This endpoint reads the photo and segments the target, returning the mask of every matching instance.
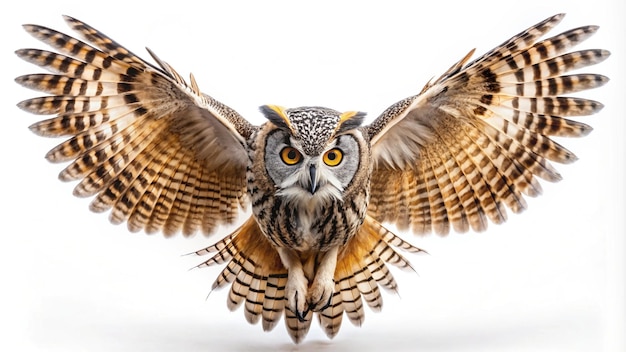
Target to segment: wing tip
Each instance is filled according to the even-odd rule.
[[[79,20],[78,20],[74,17],[64,14],[62,16],[63,20],[70,24],[80,22]]]
[[[24,100],[17,103],[16,106],[22,110],[31,113],[37,113],[35,109],[35,111],[30,107],[30,103],[31,99],[26,99],[28,100]],[[29,126],[29,128],[30,128],[36,124],[32,124],[34,125]]]
[[[604,109],[605,105],[602,103],[598,101],[590,101],[590,102],[592,106],[592,113],[597,113]]]
[[[28,23],[25,24],[22,24],[22,27],[26,32],[31,33],[39,26],[34,24]]]
[[[29,126],[28,127],[29,130],[39,136],[45,136],[47,135],[44,130],[43,131],[40,127],[40,123],[38,122],[33,124],[32,124]]]
[[[29,49],[22,48],[14,51],[15,54],[22,59],[26,60],[27,54],[29,51]]]
[[[590,134],[594,129],[591,125],[581,123],[580,137],[581,136],[586,136]]]
[[[566,15],[565,11],[560,13],[558,13],[549,18],[548,21],[553,22],[556,24],[560,23],[564,18]]]

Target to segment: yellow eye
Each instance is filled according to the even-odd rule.
[[[302,160],[302,156],[300,152],[296,149],[292,147],[286,147],[281,150],[280,154],[282,161],[288,165],[294,165],[298,163]]]
[[[341,150],[336,148],[328,151],[323,155],[323,160],[326,165],[331,166],[335,166],[339,165],[342,160],[343,156],[343,154]]]

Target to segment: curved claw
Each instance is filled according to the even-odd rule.
[[[309,307],[307,305],[307,308],[303,311],[302,312],[297,309],[297,308],[295,309],[295,314],[297,318],[300,322],[305,322],[306,320],[305,318],[309,311]],[[299,305],[298,304],[298,297],[296,294],[295,299],[296,303],[296,307]]]
[[[334,294],[334,280],[319,280],[319,279],[314,282],[312,287],[308,293],[308,309],[317,312],[321,311],[325,309],[331,305]]]
[[[328,300],[326,304],[319,309],[319,311],[323,311],[329,307],[331,306],[333,295],[331,295]]]
[[[306,320],[305,318],[309,311],[308,307],[304,312],[302,312],[296,311],[296,316],[301,323],[306,322]]]

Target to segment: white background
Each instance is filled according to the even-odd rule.
[[[624,101],[625,97],[624,4],[615,0],[547,2],[543,1],[389,2],[259,2],[197,3],[179,0],[174,2],[88,1],[14,1],[2,11],[1,87],[2,91],[2,223],[0,251],[1,286],[0,291],[0,350],[90,351],[347,350],[498,351],[512,350],[575,351],[615,351],[624,350],[624,195]],[[205,300],[218,269],[186,270],[201,261],[194,256],[180,256],[213,242],[220,237],[186,239],[128,233],[124,226],[111,226],[106,216],[89,213],[87,200],[71,196],[72,185],[59,182],[55,176],[64,166],[47,163],[42,156],[60,141],[38,138],[26,128],[39,119],[14,107],[17,102],[40,94],[16,86],[13,77],[42,70],[20,61],[12,52],[20,47],[44,47],[20,29],[22,23],[36,23],[67,31],[60,14],[69,14],[91,24],[141,56],[148,57],[142,47],[148,46],[185,76],[192,70],[202,90],[261,124],[258,105],[275,103],[285,106],[322,105],[341,110],[362,110],[374,117],[395,101],[418,92],[426,81],[444,71],[474,46],[480,55],[525,28],[558,12],[569,13],[557,31],[588,24],[602,25],[598,33],[580,47],[609,49],[614,54],[605,63],[585,70],[602,73],[613,79],[603,89],[577,94],[604,102],[606,107],[600,114],[580,119],[596,128],[590,136],[577,140],[558,140],[577,154],[580,160],[572,165],[555,165],[565,179],[557,184],[543,183],[544,195],[528,200],[529,210],[482,234],[416,237],[405,233],[403,237],[429,251],[430,255],[410,257],[419,275],[395,271],[401,295],[386,295],[383,313],[367,311],[364,325],[357,329],[346,321],[337,337],[329,342],[315,322],[304,344],[293,346],[281,322],[270,334],[246,323],[240,310],[230,314],[225,305],[226,291],[214,292]]]

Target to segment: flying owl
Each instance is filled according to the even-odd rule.
[[[499,225],[507,219],[507,208],[515,214],[526,208],[525,196],[534,197],[542,191],[537,178],[555,182],[561,178],[550,162],[569,163],[577,159],[573,153],[552,140],[551,136],[584,137],[592,127],[568,118],[596,113],[603,107],[599,102],[564,95],[605,85],[609,78],[598,74],[564,73],[601,62],[610,55],[606,50],[567,51],[596,32],[597,26],[583,26],[541,41],[541,37],[559,23],[564,16],[560,13],[529,28],[471,62],[472,51],[417,93],[390,106],[368,124],[364,124],[365,113],[356,111],[342,112],[319,106],[288,108],[267,104],[259,109],[268,121],[259,126],[253,125],[232,109],[200,91],[192,74],[188,83],[172,67],[149,51],[156,64],[145,61],[89,25],[70,17],[64,18],[84,42],[44,26],[24,25],[25,30],[58,52],[25,48],[16,52],[20,58],[49,70],[52,74],[28,74],[15,79],[22,86],[52,94],[20,102],[17,106],[31,113],[56,116],[33,124],[29,129],[42,136],[68,138],[45,155],[50,162],[71,162],[58,176],[62,181],[79,181],[73,192],[78,197],[94,197],[90,207],[95,212],[110,211],[111,223],[126,223],[131,232],[175,234],[214,233],[219,226],[235,223],[241,213],[251,209],[251,217],[216,243],[194,253],[213,255],[197,267],[226,264],[212,286],[216,289],[230,286],[227,304],[232,311],[243,304],[245,319],[269,332],[284,315],[287,331],[296,344],[304,339],[315,316],[330,339],[338,333],[344,314],[356,326],[364,320],[364,303],[376,312],[382,308],[381,288],[393,291],[397,285],[387,266],[411,267],[401,252],[422,252],[386,228],[385,222],[417,234],[484,231],[490,221]]]

